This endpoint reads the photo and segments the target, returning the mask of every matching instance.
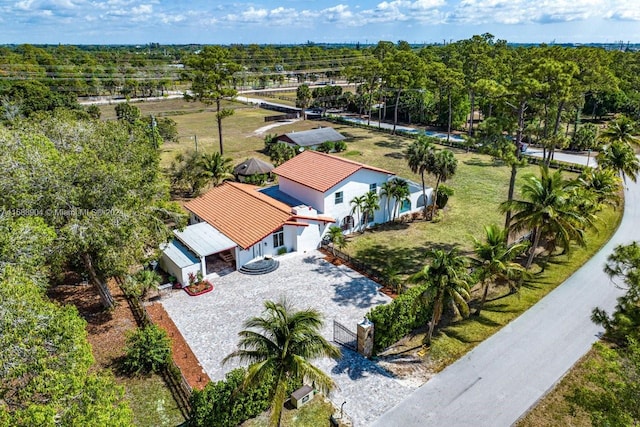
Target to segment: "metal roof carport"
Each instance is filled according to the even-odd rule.
[[[179,240],[199,257],[201,258],[227,250],[234,248],[238,245],[211,225],[205,222],[201,222],[196,224],[188,226],[182,231],[174,230],[174,233]]]

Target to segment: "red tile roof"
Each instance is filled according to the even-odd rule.
[[[386,170],[377,168],[350,160],[310,150],[306,150],[293,158],[274,169],[272,172],[282,177],[323,193],[361,169],[365,169],[380,172],[386,174],[395,175],[394,173]]]
[[[292,219],[291,207],[257,191],[260,188],[252,185],[227,182],[220,186],[213,188],[203,195],[186,203],[184,207],[217,229],[244,249],[247,249],[279,228]]]

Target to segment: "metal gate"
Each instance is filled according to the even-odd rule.
[[[357,352],[357,334],[348,329],[347,327],[338,322],[334,320],[333,323],[333,341]]]

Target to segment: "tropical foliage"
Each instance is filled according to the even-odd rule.
[[[122,362],[122,366],[123,370],[131,374],[145,374],[154,372],[158,373],[169,363],[171,355],[171,343],[165,331],[157,326],[152,324],[136,330],[127,337],[127,345],[125,351],[126,354]]]
[[[514,262],[514,259],[526,249],[527,245],[522,243],[510,245],[507,244],[508,231],[493,224],[484,227],[485,235],[483,240],[473,239],[475,256],[474,260],[477,267],[478,277],[483,289],[481,300],[475,314],[479,315],[485,303],[491,285],[497,283],[504,283],[513,291],[517,289],[523,279],[526,277],[526,273],[520,264]]]
[[[264,316],[248,319],[243,325],[247,329],[240,332],[239,349],[227,356],[223,362],[233,359],[250,363],[243,384],[252,388],[272,378],[269,394],[271,402],[270,426],[278,426],[290,381],[309,381],[322,392],[327,393],[335,387],[334,380],[310,363],[310,359],[321,357],[340,358],[340,351],[319,334],[322,326],[322,315],[314,309],[296,310],[285,300],[276,302],[266,300]]]
[[[429,323],[429,329],[424,341],[425,345],[430,345],[435,327],[440,321],[446,307],[450,307],[455,314],[464,317],[469,316],[469,309],[468,302],[470,298],[470,279],[467,269],[467,260],[455,248],[448,251],[437,249],[430,249],[426,255],[429,262],[423,269],[411,276],[409,280],[424,288],[421,296],[423,303],[429,305],[431,309],[431,319]]]
[[[107,375],[93,371],[92,366],[94,361],[87,338],[86,323],[78,314],[74,306],[63,307],[49,301],[41,288],[20,272],[8,267],[0,277],[0,299],[2,303],[2,315],[0,319],[0,364],[2,371],[0,378],[0,419],[4,425],[22,426],[39,425],[127,426],[132,425],[131,413],[125,402],[123,389],[115,385],[113,379]]]

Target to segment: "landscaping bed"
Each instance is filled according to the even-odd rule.
[[[172,352],[173,358],[176,364],[180,369],[185,380],[192,389],[202,390],[210,380],[208,376],[200,364],[197,358],[170,317],[166,312],[160,303],[153,302],[145,307],[154,324],[165,330],[172,343]]]
[[[91,345],[93,355],[96,361],[94,369],[112,371],[117,383],[125,388],[125,396],[134,416],[134,425],[139,426],[176,426],[185,421],[169,389],[159,375],[151,375],[132,378],[121,374],[118,368],[119,359],[124,355],[127,332],[132,331],[137,327],[136,321],[122,292],[113,280],[108,283],[117,306],[111,311],[104,311],[96,291],[91,285],[79,285],[80,280],[71,276],[63,284],[50,288],[48,294],[51,299],[62,304],[70,304],[76,306],[80,314],[87,322],[88,341]]]

